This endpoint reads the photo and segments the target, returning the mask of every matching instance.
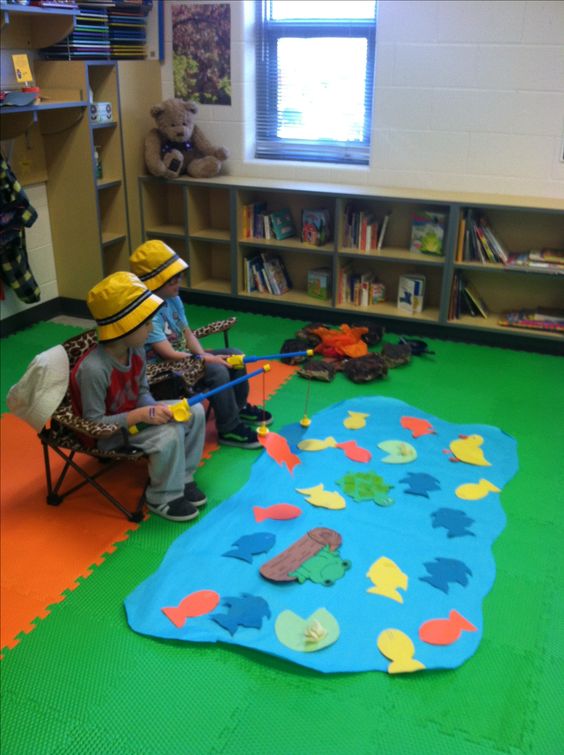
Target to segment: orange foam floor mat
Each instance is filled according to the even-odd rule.
[[[79,578],[87,578],[92,572],[92,566],[100,564],[139,525],[129,522],[89,485],[83,487],[58,506],[48,506],[45,499],[46,489],[42,446],[33,429],[13,415],[5,414],[0,421],[1,452],[0,457],[1,486],[0,569],[1,601],[0,648],[10,648],[17,644],[19,633],[29,633],[34,627],[34,619],[47,617],[49,606],[64,600],[65,592],[77,588]],[[125,505],[134,509],[146,480],[146,468],[143,463],[129,464],[125,475],[121,464],[103,476],[102,480]],[[270,372],[251,381],[249,401],[261,404],[277,391],[297,369],[277,362],[272,364]],[[219,448],[213,419],[208,422],[204,460]],[[96,470],[99,464],[95,459],[82,457],[81,461],[89,469]],[[65,489],[79,480],[79,475],[71,470],[64,485]],[[62,462],[55,454],[51,454],[53,474],[62,468]]]

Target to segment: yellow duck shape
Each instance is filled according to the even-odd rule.
[[[466,483],[461,485],[456,488],[455,493],[459,498],[466,500],[480,500],[488,495],[489,492],[500,492],[500,489],[487,480],[482,478],[478,483]]]
[[[459,436],[459,439],[453,440],[450,444],[450,449],[456,460],[478,466],[492,466],[485,458],[483,450],[480,447],[484,441],[483,437],[476,434],[466,436]]]
[[[414,658],[415,648],[411,639],[403,632],[397,629],[390,628],[382,631],[378,637],[377,642],[378,649],[384,656],[392,661],[389,665],[387,670],[389,674],[400,673],[409,673],[420,670],[425,669],[425,665]]]
[[[366,424],[366,419],[371,415],[364,413],[348,411],[348,417],[343,421],[343,425],[348,429],[354,429],[354,430],[363,428]]]
[[[346,500],[336,491],[326,491],[323,484],[318,485],[307,489],[295,489],[300,493],[306,496],[306,500],[314,506],[334,510],[344,509],[346,506]]]
[[[367,592],[382,595],[403,604],[403,597],[398,591],[399,588],[407,591],[408,585],[408,576],[402,572],[394,561],[384,556],[374,562],[369,569],[366,575],[373,583],[373,587],[368,588]]]

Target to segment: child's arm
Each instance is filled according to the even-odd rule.
[[[162,424],[169,421],[172,417],[172,413],[168,406],[160,404],[156,405],[148,389],[144,372],[141,376],[141,390],[139,396],[139,406],[128,412],[122,412],[115,414],[107,414],[106,399],[109,387],[109,374],[106,362],[100,358],[98,354],[93,354],[91,358],[85,361],[76,376],[80,392],[82,407],[82,416],[97,423],[116,424],[124,429],[142,421],[148,424]]]
[[[208,353],[204,350],[200,342],[189,327],[185,327],[184,334],[188,348],[193,355],[201,356],[206,363],[216,363],[227,364],[225,356]]]
[[[191,355],[188,353],[175,350],[170,342],[166,339],[158,342],[153,342],[149,345],[162,360],[181,360]]]

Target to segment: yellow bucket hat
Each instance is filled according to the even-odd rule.
[[[188,264],[177,255],[173,250],[160,240],[150,240],[138,247],[130,258],[131,269],[151,291],[155,291],[168,281],[188,268]]]
[[[124,337],[135,330],[149,319],[153,317],[159,308],[164,305],[164,301],[149,290],[140,280],[137,276],[129,272],[117,272],[107,277],[91,289],[87,296],[87,306],[97,324],[99,341],[108,341]]]

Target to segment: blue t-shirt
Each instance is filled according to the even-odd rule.
[[[152,362],[159,361],[160,358],[152,347],[152,344],[168,340],[176,351],[186,351],[187,347],[183,329],[189,327],[185,312],[183,303],[180,297],[173,297],[165,300],[165,305],[157,312],[152,321],[152,330],[145,344],[147,360]]]

